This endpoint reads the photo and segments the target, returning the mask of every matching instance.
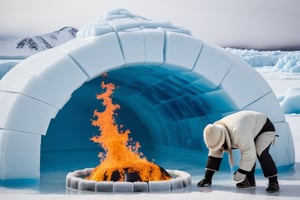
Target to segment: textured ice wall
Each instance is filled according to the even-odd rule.
[[[266,113],[275,124],[277,131],[280,136],[272,151],[276,162],[278,166],[289,166],[294,164],[294,148],[290,130],[274,94],[269,86],[259,74],[244,62],[218,47],[204,42],[194,37],[184,28],[176,27],[169,23],[154,22],[143,17],[137,16],[123,9],[119,9],[107,13],[104,18],[86,25],[78,34],[77,38],[58,47],[31,56],[7,72],[0,81],[0,179],[39,178],[41,136],[46,135],[50,122],[55,119],[57,114],[71,98],[73,93],[85,83],[96,78],[104,72],[114,69],[136,66],[152,66],[159,67],[163,66],[184,68],[188,72],[192,72],[205,79],[204,83],[200,81],[199,84],[205,88],[209,85],[224,90],[236,110],[242,110],[247,109],[260,111]],[[201,140],[203,131],[198,129],[199,135],[194,135]],[[218,95],[211,102],[221,100]]]

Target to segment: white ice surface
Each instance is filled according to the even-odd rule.
[[[280,192],[275,194],[269,194],[265,192],[267,181],[261,174],[256,174],[256,183],[257,185],[255,189],[237,189],[230,173],[223,172],[215,175],[212,186],[207,188],[197,188],[196,183],[202,178],[203,174],[192,177],[192,185],[189,189],[170,192],[144,193],[123,194],[119,193],[114,194],[110,193],[96,193],[86,192],[68,191],[64,194],[40,193],[38,191],[30,189],[15,189],[3,187],[0,187],[0,200],[12,199],[21,199],[25,200],[40,199],[38,200],[47,199],[62,199],[69,200],[80,199],[84,200],[95,199],[99,199],[106,200],[104,199],[141,200],[151,200],[155,199],[168,200],[187,199],[196,200],[203,199],[207,200],[212,199],[219,199],[230,198],[231,200],[238,199],[260,199],[264,200],[271,199],[300,199],[300,129],[299,125],[300,121],[300,115],[294,115],[286,115],[286,118],[291,128],[295,145],[296,159],[296,163],[293,172],[279,173]],[[290,85],[289,81],[286,81],[281,75],[270,72],[258,70],[266,79],[270,84],[276,95],[280,95],[282,91],[288,89]],[[291,75],[295,84],[300,85],[300,78],[295,75]]]

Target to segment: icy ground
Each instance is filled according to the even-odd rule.
[[[300,199],[300,129],[299,125],[300,121],[300,115],[296,114],[288,114],[286,116],[291,128],[294,140],[296,155],[296,163],[294,167],[294,171],[279,173],[279,179],[281,188],[279,193],[273,194],[269,194],[265,192],[267,181],[259,172],[256,176],[256,181],[257,187],[253,189],[237,189],[233,180],[232,179],[232,173],[224,172],[220,172],[215,175],[212,186],[207,188],[200,188],[196,187],[197,182],[203,177],[202,169],[197,169],[200,173],[197,175],[193,175],[191,188],[169,192],[153,193],[118,194],[108,194],[85,192],[80,192],[68,190],[64,192],[57,193],[49,189],[50,192],[40,192],[39,189],[34,189],[26,187],[17,189],[8,187],[0,187],[0,200],[15,199],[31,200],[34,199],[87,199],[85,200],[94,199],[120,199],[124,200],[128,199],[132,200],[139,199],[137,200],[158,199],[165,200],[184,199],[203,199],[207,200],[212,199],[223,199],[229,196],[231,200],[238,199]],[[300,74],[295,73],[291,74],[280,72],[274,72],[271,67],[260,67],[256,70],[263,75],[273,89],[275,93],[278,97],[282,96],[288,88],[293,87],[300,86]]]

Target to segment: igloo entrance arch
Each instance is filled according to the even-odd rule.
[[[188,72],[195,72],[217,87],[222,88],[233,103],[236,110],[257,110],[266,113],[275,124],[279,137],[277,144],[272,150],[276,162],[279,167],[290,166],[294,164],[294,148],[289,127],[274,94],[269,86],[258,73],[242,61],[218,47],[204,42],[195,38],[186,30],[168,23],[160,23],[151,21],[139,16],[134,15],[125,10],[121,9],[109,12],[104,18],[87,25],[80,30],[77,38],[58,47],[33,55],[16,66],[5,74],[0,83],[0,179],[6,179],[39,178],[40,172],[40,151],[41,137],[46,135],[50,122],[71,98],[73,92],[85,83],[98,77],[103,73],[112,69],[136,66],[150,66],[159,67],[167,65],[184,68]],[[202,138],[200,129],[198,138]],[[205,88],[207,85],[202,83]]]

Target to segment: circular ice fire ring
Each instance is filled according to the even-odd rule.
[[[88,180],[84,178],[88,176],[92,173],[93,168],[87,168],[80,170],[76,170],[67,174],[66,179],[66,188],[72,189],[80,191],[103,192],[155,192],[168,191],[180,189],[187,187],[191,185],[191,175],[186,172],[178,170],[165,170],[173,177],[169,180],[158,181],[140,182],[124,182],[102,181],[98,181]]]

